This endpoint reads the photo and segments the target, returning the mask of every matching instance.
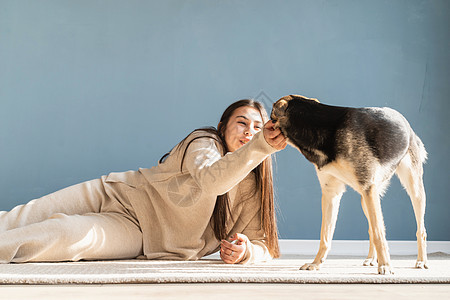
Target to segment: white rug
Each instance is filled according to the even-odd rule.
[[[245,266],[224,264],[215,256],[193,262],[129,260],[113,261],[92,261],[57,263],[33,263],[0,265],[0,284],[100,284],[123,283],[343,283],[450,283],[450,255],[441,253],[429,254],[429,269],[422,270],[414,268],[415,256],[392,256],[392,264],[394,268],[395,274],[386,276],[378,275],[376,267],[366,267],[362,266],[363,257],[330,256],[320,271],[302,271],[298,268],[305,263],[312,261],[313,256],[285,256],[272,262]]]

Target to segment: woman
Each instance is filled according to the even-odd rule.
[[[67,188],[15,208],[9,212],[0,212],[0,263],[38,261],[69,261],[101,259],[123,259],[130,258],[195,260],[215,252],[220,248],[220,257],[226,263],[246,263],[266,260],[279,256],[278,240],[275,218],[270,154],[285,148],[286,140],[279,130],[274,128],[261,104],[252,100],[240,100],[229,106],[223,114],[217,129],[211,128],[195,130],[162,159],[156,167],[121,173],[115,173]]]

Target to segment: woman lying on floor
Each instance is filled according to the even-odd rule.
[[[195,130],[168,153],[155,168],[119,173],[111,173],[98,179],[72,186],[17,207],[8,212],[0,212],[0,263],[40,261],[68,261],[106,259],[126,259],[139,257],[149,259],[195,260],[220,250],[220,256],[223,261],[230,264],[264,261],[279,256],[278,239],[274,208],[271,154],[286,147],[286,140],[279,130],[274,128],[261,104],[252,100],[240,100],[229,106],[223,114],[217,129],[213,128]]]

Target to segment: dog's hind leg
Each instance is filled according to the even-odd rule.
[[[325,260],[329,252],[337,218],[341,198],[345,190],[345,184],[338,179],[330,175],[324,174],[319,171],[318,175],[322,191],[322,217],[321,234],[319,250],[313,262],[304,265],[299,269],[304,270],[319,270],[321,265]]]
[[[366,206],[367,210],[368,218],[370,225],[372,235],[371,235],[375,246],[378,258],[378,273],[383,275],[386,274],[392,274],[393,272],[390,265],[390,258],[388,250],[388,246],[385,234],[385,228],[382,214],[379,191],[376,185],[372,185],[371,187],[364,192],[362,196],[362,200]]]
[[[369,228],[368,232],[370,241],[369,246],[369,252],[367,258],[364,260],[363,265],[366,266],[374,266],[377,262],[376,252],[375,245],[373,239],[373,234],[372,229],[370,225],[368,212],[365,203],[361,197],[361,204],[365,215],[368,222]]]
[[[422,161],[412,158],[411,151],[402,159],[397,169],[396,173],[407,192],[411,200],[415,215],[417,226],[417,232],[416,232],[418,248],[418,255],[415,267],[428,269],[427,262],[426,240],[427,236],[424,222],[424,218],[426,202],[426,197],[423,182],[423,170]]]

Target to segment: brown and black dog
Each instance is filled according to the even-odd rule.
[[[322,220],[320,244],[319,250],[314,261],[301,267],[302,270],[318,270],[329,252],[337,218],[339,203],[347,184],[360,194],[362,207],[369,224],[370,248],[364,265],[373,265],[378,257],[378,274],[393,274],[390,261],[380,200],[395,172],[411,199],[415,214],[417,225],[418,256],[415,268],[427,268],[426,235],[424,220],[426,198],[423,182],[423,164],[428,156],[423,144],[404,117],[398,112],[389,108],[361,108],[339,107],[322,104],[316,99],[295,95],[281,97],[273,106],[271,118],[287,138],[289,144],[296,148],[311,162],[315,165],[322,191]]]

